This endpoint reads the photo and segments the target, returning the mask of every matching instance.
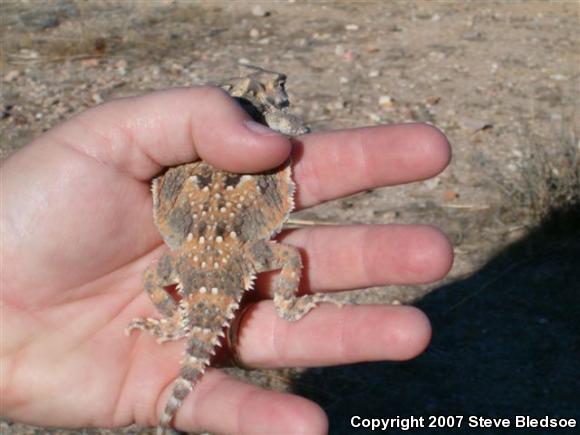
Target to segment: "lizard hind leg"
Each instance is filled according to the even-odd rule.
[[[181,322],[166,318],[159,319],[151,318],[137,318],[132,320],[126,329],[126,333],[129,334],[135,329],[142,330],[147,332],[155,337],[157,342],[160,343],[177,340],[187,336],[188,330],[181,325]]]
[[[299,285],[301,276],[302,264],[300,253],[297,248],[272,241],[259,241],[249,246],[249,253],[257,273],[262,272],[281,269],[275,285],[274,296],[274,303],[279,316],[288,321],[296,321],[302,318],[313,308],[322,302],[330,302],[340,305],[334,300],[323,294],[317,294],[298,296]]]
[[[137,329],[146,331],[155,336],[159,342],[179,339],[184,336],[184,331],[180,331],[179,313],[177,301],[164,289],[177,283],[177,279],[173,265],[173,259],[171,253],[164,253],[157,262],[149,266],[145,273],[144,284],[145,291],[156,308],[163,315],[163,319],[147,318],[136,318],[132,320],[125,330],[128,335],[133,329]]]

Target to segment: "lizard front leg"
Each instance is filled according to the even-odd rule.
[[[317,294],[298,296],[298,292],[302,266],[301,256],[297,248],[272,241],[258,241],[247,246],[248,254],[257,273],[274,270],[281,269],[274,288],[274,303],[279,316],[289,321],[295,321],[300,319],[319,303],[324,301],[337,303],[325,295]]]
[[[174,298],[164,288],[176,284],[177,280],[173,264],[173,258],[171,253],[164,253],[157,263],[150,265],[146,271],[144,281],[144,287],[150,299],[156,308],[164,317],[160,319],[152,318],[137,318],[132,320],[126,329],[126,333],[130,334],[132,330],[137,329],[146,331],[156,337],[158,342],[181,339],[186,333],[181,326],[181,322],[178,321],[180,314],[178,305]]]

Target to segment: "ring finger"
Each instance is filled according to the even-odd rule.
[[[233,348],[228,351],[235,352],[236,361],[247,367],[312,367],[370,361],[393,360],[405,360],[420,354],[428,344],[431,336],[431,329],[429,321],[421,311],[412,307],[401,307],[374,305],[346,306],[340,308],[329,304],[324,304],[313,310],[298,322],[289,322],[277,316],[272,301],[263,301],[248,307],[243,313]]]

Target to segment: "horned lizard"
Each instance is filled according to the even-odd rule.
[[[157,434],[163,434],[186,396],[203,374],[232,321],[245,291],[251,290],[257,273],[281,269],[275,288],[274,303],[279,315],[289,321],[297,321],[325,297],[318,294],[297,296],[302,265],[300,253],[296,248],[269,240],[282,229],[294,206],[293,195],[295,187],[291,177],[290,160],[275,170],[252,175],[224,172],[202,161],[172,167],[152,182],[155,223],[170,250],[145,271],[144,289],[163,318],[134,319],[126,330],[141,329],[155,336],[159,342],[182,339],[186,342],[182,365],[159,423]],[[222,86],[253,118],[286,135],[298,135],[309,131],[302,122],[288,111],[288,97],[285,90],[286,75],[260,69],[248,76],[231,80]],[[176,284],[176,297],[167,292],[164,288]]]

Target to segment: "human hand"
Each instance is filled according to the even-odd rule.
[[[164,168],[202,158],[220,168],[236,172],[254,172],[274,167],[287,159],[292,144],[282,135],[254,131],[244,111],[222,91],[209,87],[165,91],[135,98],[114,101],[84,112],[46,133],[7,160],[2,166],[2,335],[0,339],[1,377],[0,383],[1,413],[9,418],[38,425],[68,427],[156,425],[178,370],[182,342],[159,345],[146,333],[126,338],[123,331],[133,318],[154,315],[154,308],[142,288],[143,270],[166,249],[152,221],[150,179]],[[270,298],[271,277],[266,275],[257,289],[262,300],[252,305],[242,321],[236,358],[250,367],[316,366],[414,357],[425,348],[430,338],[429,321],[413,307],[371,306],[320,306],[298,322],[288,323],[277,316]],[[308,134],[295,139],[294,178],[298,186],[296,202],[299,209],[361,190],[427,178],[443,170],[451,157],[447,140],[438,130],[420,123]],[[304,250],[307,258],[302,286],[309,291],[328,292],[389,284],[419,284],[443,278],[452,264],[452,250],[446,238],[433,227],[413,225],[352,226],[298,229],[279,238]],[[263,390],[210,369],[186,399],[174,422],[181,430],[238,433],[264,432],[274,427],[281,433],[325,433],[328,423],[322,410],[312,402],[293,395]]]

